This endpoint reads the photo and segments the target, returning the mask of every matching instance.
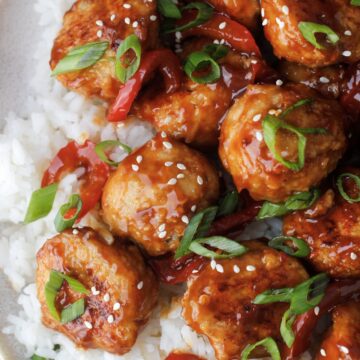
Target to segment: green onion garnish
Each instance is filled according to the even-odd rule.
[[[221,74],[220,66],[218,64],[210,55],[206,53],[201,51],[197,51],[190,54],[187,58],[184,66],[184,70],[191,80],[198,83],[203,84],[208,83],[212,83],[216,81],[220,78]],[[201,76],[197,76],[192,73],[199,70],[203,70],[207,73]],[[210,66],[210,71],[204,70],[204,69]]]
[[[297,25],[300,31],[306,40],[318,49],[323,49],[326,48],[317,41],[315,33],[321,33],[326,35],[328,40],[333,44],[336,44],[339,40],[339,36],[329,27],[325,25],[312,22],[301,22]]]
[[[292,313],[290,309],[288,309],[283,315],[280,328],[280,332],[284,341],[289,348],[291,347],[295,339],[295,337],[294,333],[292,329],[292,326],[296,318],[296,315]]]
[[[265,291],[262,293],[256,296],[255,300],[252,302],[255,304],[267,304],[277,302],[290,302],[294,291],[294,288],[282,288],[280,289],[273,289]]]
[[[360,0],[351,0],[351,5],[358,6],[360,6]]]
[[[229,50],[230,49],[226,46],[221,44],[209,44],[204,47],[203,51],[210,55],[214,60],[219,60],[219,59],[224,57],[228,54]]]
[[[123,83],[125,83],[135,74],[138,69],[140,65],[142,49],[141,48],[141,44],[139,39],[134,33],[125,38],[118,48],[116,55],[115,69],[117,78]],[[125,55],[129,50],[133,51],[135,55],[135,59],[130,61],[127,59],[122,60],[123,55]]]
[[[82,201],[79,195],[75,194],[70,196],[69,202],[61,206],[56,216],[54,221],[55,227],[58,232],[61,232],[69,228],[71,228],[77,219],[82,208]],[[74,213],[71,212],[71,217],[67,214],[71,209],[75,209]]]
[[[254,344],[248,345],[245,347],[241,355],[241,360],[248,360],[251,353],[255,348],[260,347],[264,347],[270,355],[272,359],[273,360],[281,360],[280,352],[276,343],[273,338],[269,337],[268,337],[261,340]]]
[[[36,354],[34,354],[33,356],[32,354],[31,360],[48,360],[47,358],[40,356]]]
[[[354,174],[350,173],[341,173],[343,174],[339,175],[336,181],[336,185],[341,195],[347,202],[351,203],[355,203],[360,202],[360,193],[359,194],[358,196],[354,198],[349,196],[344,189],[343,184],[343,178],[345,177],[349,178],[355,182],[357,187],[358,187],[359,193],[360,191],[360,177]]]
[[[174,3],[172,0],[158,0],[158,2],[157,3],[159,12],[165,17],[168,18],[179,19],[182,17],[181,13],[179,9]]]
[[[84,314],[85,310],[85,300],[82,298],[73,303],[62,310],[61,315],[61,322],[64,324],[72,321]]]
[[[280,250],[291,256],[298,257],[305,257],[309,255],[310,253],[310,248],[306,242],[302,239],[290,236],[278,236],[269,241],[268,245],[273,248]],[[291,247],[284,243],[290,240],[297,249],[295,250]]]
[[[217,217],[225,216],[233,213],[236,209],[238,205],[239,201],[239,195],[237,191],[233,189],[233,191],[227,193],[223,199],[221,200],[217,214]]]
[[[55,183],[50,185],[43,188],[37,190],[32,193],[31,199],[29,204],[27,210],[24,221],[25,225],[26,224],[33,222],[48,215],[52,208],[57,190],[59,184]]]
[[[216,259],[225,259],[240,256],[247,252],[248,249],[244,246],[235,241],[229,239],[225,237],[219,236],[214,236],[206,238],[199,238],[194,240],[190,243],[189,250],[201,256]],[[202,245],[208,245],[212,247],[224,251],[220,254],[205,247]]]
[[[313,189],[307,192],[302,192],[291,196],[284,202],[278,203],[274,203],[266,201],[263,204],[257,216],[258,221],[259,220],[272,217],[281,216],[285,215],[293,211],[306,209],[312,206],[319,197],[321,192],[317,189]]]
[[[113,147],[120,147],[126,152],[129,154],[132,152],[132,148],[124,144],[119,141],[113,140],[107,140],[99,143],[95,146],[95,151],[99,158],[104,162],[112,166],[118,166],[119,162],[112,161],[108,158],[106,154],[106,150]]]
[[[87,44],[72,48],[65,57],[60,60],[52,72],[53,76],[65,73],[81,70],[89,67],[93,65],[102,58],[109,45],[109,41],[102,41],[100,42],[92,42]]]

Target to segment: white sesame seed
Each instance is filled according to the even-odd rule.
[[[140,163],[142,162],[143,158],[141,155],[138,155],[136,158],[137,163],[141,164]]]
[[[93,327],[91,323],[87,321],[84,321],[84,324],[86,328],[91,329],[93,328],[91,327]]]
[[[345,57],[350,57],[352,53],[351,51],[347,50],[345,51],[341,54]]]
[[[256,114],[255,116],[254,114],[253,121],[255,122],[259,121],[261,118],[261,114]]]
[[[213,271],[216,267],[216,262],[213,258],[210,263],[210,267],[212,268]]]
[[[168,182],[167,184],[170,185],[175,185],[177,183],[177,179],[175,178],[171,178]]]
[[[97,24],[95,25],[102,26],[104,25],[103,21],[99,20],[98,19],[95,23]]]
[[[347,30],[343,33],[347,36],[351,36],[352,34],[353,33],[349,30]]]
[[[115,13],[114,15],[113,13],[110,18],[111,21],[114,21],[116,17]]]
[[[103,299],[105,302],[109,302],[110,298],[110,295],[107,293],[106,293],[103,298]]]
[[[151,21],[156,21],[157,20],[157,16],[155,15],[151,15],[150,18]]]
[[[168,167],[172,166],[173,164],[174,163],[170,161],[166,161],[168,162],[165,162],[165,166]]]
[[[164,223],[162,224],[158,227],[158,231],[161,232],[163,232],[165,229],[166,225]]]
[[[175,36],[176,40],[180,40],[182,37],[182,33],[180,31],[176,31],[175,34]]]
[[[224,29],[226,27],[227,23],[225,22],[221,22],[219,25],[219,29]]]
[[[142,289],[144,284],[143,281],[140,281],[137,285],[137,289],[140,290]]]
[[[129,25],[130,25],[131,21],[132,20],[128,17],[127,16],[124,20],[125,23]]]
[[[137,172],[139,170],[139,166],[135,164],[132,164],[132,167],[133,171]]]
[[[283,85],[283,81],[281,79],[277,79],[279,80],[276,80],[276,85],[279,86]]]
[[[255,135],[257,140],[261,142],[263,140],[263,136],[261,132],[256,132],[256,134]]]
[[[251,265],[247,265],[246,268],[247,271],[252,272],[256,270],[255,266]]]
[[[266,26],[268,23],[268,19],[264,19],[262,23],[263,26]]]
[[[215,44],[219,44],[219,40],[216,39],[212,42]]]
[[[77,229],[73,229],[72,234],[75,235],[79,234],[79,231]]]
[[[159,233],[158,237],[162,239],[166,237],[167,233],[166,231],[163,231]]]
[[[256,64],[259,62],[257,60],[253,59],[249,62],[251,62],[251,64]]]
[[[320,352],[321,356],[325,357],[326,355],[326,351],[324,349],[320,349]]]
[[[285,26],[285,23],[278,18],[276,18],[276,22],[279,26],[280,30],[281,29]]]
[[[113,315],[109,315],[107,319],[108,323],[110,323],[110,324],[114,322],[114,316]]]
[[[220,264],[216,264],[216,271],[220,273],[223,273],[224,271],[223,266]]]
[[[343,346],[339,346],[340,351],[341,351],[346,354],[350,353],[349,352],[349,349],[347,347]]]
[[[351,252],[350,257],[352,260],[356,260],[357,258],[357,254],[353,252]]]
[[[320,309],[317,305],[314,309],[314,313],[317,317],[319,315]]]
[[[264,8],[261,8],[261,16],[264,17],[265,13],[265,12]]]
[[[125,3],[123,5],[124,8],[129,9],[131,8],[131,4]]]
[[[199,270],[195,269],[192,271],[193,274],[198,273]]]
[[[102,30],[98,30],[96,34],[98,38],[101,38],[103,33]]]
[[[91,291],[93,295],[99,295],[100,293],[101,292],[97,290],[95,286],[93,286],[92,288],[91,286]]]
[[[185,178],[185,175],[181,173],[179,173],[176,177],[178,178],[176,179],[181,179]]]
[[[234,265],[233,268],[234,273],[239,273],[240,271],[240,269],[238,265]]]
[[[225,43],[225,39],[221,39],[219,44],[224,44]]]
[[[326,77],[323,76],[319,78],[319,80],[320,82],[325,84],[330,82],[330,80]]]
[[[198,206],[194,205],[192,206],[191,207],[191,211],[194,212],[195,212],[197,207]]]
[[[204,181],[203,183],[203,179],[199,174],[197,177],[197,181],[199,185],[203,185]]]
[[[167,135],[163,130],[160,134],[162,138],[166,138],[167,136]]]
[[[186,166],[185,165],[181,163],[177,163],[177,168],[181,170],[186,170]]]
[[[134,28],[138,27],[139,24],[138,21],[134,21],[132,25],[133,29]]]
[[[186,223],[184,224],[189,224],[189,218],[185,215],[184,214],[181,218],[182,222]]]
[[[289,13],[289,9],[288,6],[284,5],[283,7],[282,5],[282,12],[286,15],[290,14]]]
[[[121,305],[121,304],[117,302],[117,304],[116,302],[113,306],[113,310],[116,311],[120,309]]]
[[[163,144],[166,149],[171,149],[172,148],[172,144],[170,142],[164,141]]]

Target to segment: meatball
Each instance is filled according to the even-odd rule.
[[[121,237],[128,237],[143,247],[149,254],[154,256],[163,254],[170,251],[175,251],[190,219],[196,211],[206,208],[217,200],[219,191],[219,184],[217,172],[204,156],[182,144],[167,137],[165,133],[160,133],[138,150],[130,155],[121,163],[105,185],[102,198],[102,207],[103,219],[110,227],[112,232]]]
[[[319,67],[342,62],[357,62],[360,58],[360,35],[358,29],[360,25],[360,8],[350,4],[350,0],[262,0],[262,6],[263,22],[265,35],[272,45],[276,56],[311,67]],[[324,49],[318,49],[305,39],[299,28],[300,22],[311,22],[328,26],[338,35],[339,39],[335,44],[328,42],[323,34],[317,34],[317,40]]]
[[[244,96],[238,99],[230,109],[225,119],[221,129],[219,153],[223,164],[232,176],[238,190],[247,189],[255,200],[266,200],[274,202],[284,201],[291,195],[297,192],[307,191],[313,186],[317,184],[333,170],[344,152],[346,147],[346,138],[344,132],[344,118],[343,111],[336,101],[324,99],[319,96],[312,90],[300,84],[289,84],[282,87],[271,85],[250,85]],[[306,134],[305,160],[302,168],[294,170],[276,160],[264,140],[263,125],[262,119],[268,114],[279,116],[283,111],[299,101],[306,99],[312,99],[311,103],[298,107],[288,114],[281,120],[298,128],[319,128],[324,130],[322,134]],[[298,138],[294,133],[283,129],[278,129],[275,143],[276,153],[281,155],[283,159],[294,163],[298,162]]]
[[[332,315],[333,324],[321,345],[315,360],[356,360],[360,359],[360,303],[355,301],[350,302],[336,307]]]
[[[360,277],[360,203],[349,203],[341,196],[337,190],[330,189],[308,210],[295,212],[289,215],[284,218],[283,229],[284,234],[297,237],[305,240],[311,248],[311,253],[308,258],[318,271],[329,273],[333,277]],[[349,178],[345,178],[343,182],[347,193],[355,197],[360,192],[355,183]],[[351,169],[353,174],[360,175],[360,169]]]
[[[84,348],[97,348],[120,355],[130,351],[136,340],[139,329],[146,323],[157,302],[158,294],[158,284],[154,275],[149,267],[145,265],[144,261],[138,249],[134,245],[122,244],[113,247],[105,244],[103,240],[96,232],[89,228],[84,228],[66,231],[46,241],[37,254],[37,269],[36,278],[38,298],[41,304],[42,320],[45,325],[66,335],[78,346]],[[52,316],[46,302],[45,293],[45,288],[52,270],[63,273],[81,282],[90,291],[86,296],[73,291],[65,280],[56,298],[56,306],[58,311],[85,296],[85,312],[75,320],[67,323],[61,323]]]
[[[246,345],[254,343],[268,336],[273,337],[277,342],[281,342],[280,324],[283,313],[287,310],[289,304],[277,303],[266,305],[256,305],[252,303],[256,296],[266,290],[287,287],[293,287],[307,279],[307,273],[297,260],[264,245],[259,242],[245,242],[249,250],[244,256],[225,260],[219,260],[216,265],[214,261],[209,264],[199,273],[191,277],[188,282],[188,288],[183,299],[183,316],[188,325],[192,327],[195,331],[208,337],[215,351],[217,360],[225,360],[240,359],[240,355]],[[257,353],[260,358],[267,354]]]
[[[91,67],[78,71],[63,74],[58,76],[63,85],[88,97],[97,97],[107,101],[112,101],[117,95],[120,85],[115,75],[114,59],[117,47],[127,36],[134,34],[138,36],[144,48],[151,48],[157,45],[158,23],[151,20],[150,16],[156,14],[156,2],[136,0],[131,1],[131,7],[124,7],[126,0],[77,0],[70,10],[65,14],[63,27],[55,40],[51,55],[50,65],[53,70],[58,62],[74,47],[97,41],[109,41],[110,45],[103,58]]]
[[[258,22],[260,14],[260,7],[259,0],[209,0],[209,3],[213,5],[218,11],[226,13],[239,22],[244,25],[250,28],[254,29]]]

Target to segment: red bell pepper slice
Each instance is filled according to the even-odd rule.
[[[308,349],[312,333],[317,323],[321,316],[331,311],[337,305],[358,297],[360,296],[360,279],[357,280],[347,279],[345,280],[338,280],[328,286],[325,292],[323,299],[319,305],[319,311],[318,315],[315,314],[314,309],[311,309],[305,313],[297,317],[293,326],[293,330],[295,335],[295,340],[291,348],[284,347],[283,352],[283,359],[288,360],[293,360]]]
[[[180,88],[182,75],[180,62],[176,55],[169,49],[158,49],[146,53],[143,57],[139,68],[132,78],[127,81],[120,89],[116,99],[110,108],[107,117],[110,122],[116,122],[125,120],[135,99],[140,91],[144,83],[149,80],[150,76],[157,70],[161,73],[165,82],[165,92],[170,93],[174,92]]]
[[[74,141],[69,142],[65,147],[61,148],[50,164],[50,165],[43,175],[41,186],[44,187],[60,181],[64,176],[80,167],[85,167],[85,174],[80,177],[83,182],[80,188],[80,195],[83,205],[77,220],[79,220],[90,210],[96,205],[100,198],[102,193],[102,190],[108,178],[110,171],[109,167],[105,162],[101,161],[95,152],[95,144],[88,140],[82,145],[79,144]]]

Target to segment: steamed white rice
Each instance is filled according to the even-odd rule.
[[[76,349],[73,343],[64,336],[44,327],[40,320],[40,308],[36,296],[36,288],[34,282],[36,253],[45,241],[55,233],[53,219],[57,208],[66,201],[77,185],[76,174],[68,175],[61,183],[53,211],[48,217],[26,226],[21,225],[31,193],[39,187],[42,173],[56,152],[71,139],[82,143],[87,137],[95,141],[118,138],[133,147],[139,146],[152,137],[153,131],[147,124],[134,120],[118,127],[98,120],[104,117],[104,108],[64,88],[50,76],[48,61],[52,42],[61,24],[64,12],[71,6],[73,0],[36,0],[34,8],[40,15],[40,25],[42,29],[42,37],[35,54],[37,66],[32,83],[33,94],[29,98],[26,117],[20,117],[15,113],[8,114],[3,132],[0,136],[0,220],[1,224],[0,237],[0,267],[8,277],[15,290],[19,293],[18,302],[22,309],[18,314],[8,315],[8,324],[2,332],[15,336],[18,342],[24,345],[23,359],[30,357],[34,354],[57,360],[87,359],[106,360],[124,359],[131,360],[153,360],[162,359],[174,349],[193,352],[209,360],[215,359],[213,350],[206,338],[198,335],[187,326],[181,317],[181,308],[177,299],[178,289],[163,289],[162,308],[170,305],[170,310],[161,312],[160,307],[154,313],[150,321],[141,333],[132,351],[124,356],[116,356],[100,351],[83,351]],[[279,231],[279,223],[263,223],[249,226],[243,238],[253,238],[267,234],[272,235]],[[61,345],[60,351],[54,353],[53,348],[56,343]],[[120,153],[116,155],[120,160],[126,154]],[[89,221],[90,215],[83,222]]]

